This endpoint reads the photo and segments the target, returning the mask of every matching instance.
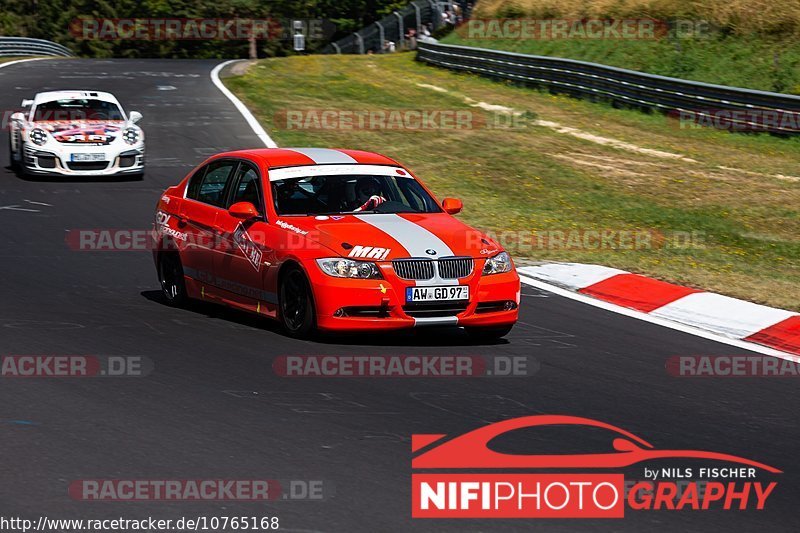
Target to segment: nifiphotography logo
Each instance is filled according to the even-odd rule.
[[[488,425],[458,436],[418,434],[412,436],[412,517],[417,518],[624,518],[626,508],[637,511],[674,510],[763,510],[778,482],[760,479],[783,473],[776,468],[748,459],[723,453],[687,449],[661,450],[628,431],[596,420],[563,415],[537,415],[517,418]],[[512,431],[543,432],[557,427],[590,432],[607,431],[612,451],[596,453],[522,455],[496,452],[491,447],[490,442]],[[640,479],[625,479],[625,473],[640,466],[644,467]],[[691,466],[663,467],[665,460],[672,464],[676,461],[691,461]]]

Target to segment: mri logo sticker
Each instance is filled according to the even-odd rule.
[[[355,258],[373,259],[378,261],[385,260],[389,255],[392,249],[377,247],[356,245],[349,251],[348,257]]]

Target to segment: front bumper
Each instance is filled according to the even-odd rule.
[[[406,288],[416,286],[417,282],[399,278],[394,272],[390,263],[379,263],[384,279],[366,280],[336,278],[323,273],[313,260],[304,264],[311,283],[317,315],[317,326],[324,331],[392,330],[428,326],[491,327],[513,325],[518,319],[520,296],[520,280],[515,270],[507,273],[482,276],[483,260],[475,260],[475,267],[472,275],[456,280],[443,280],[442,285],[468,285],[470,289],[470,300],[462,303],[447,302],[424,304],[407,304],[405,300]]]
[[[22,166],[26,173],[37,175],[86,176],[112,176],[130,174],[140,174],[144,172],[144,146],[129,148],[110,150],[105,146],[103,151],[106,155],[106,161],[90,162],[73,162],[68,160],[70,154],[60,151],[53,150],[46,145],[40,148],[26,144],[23,151]]]

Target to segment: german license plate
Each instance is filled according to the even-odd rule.
[[[456,286],[406,287],[406,302],[423,302],[452,301],[469,300],[469,287],[465,285],[458,285]]]
[[[71,153],[71,161],[77,162],[94,161],[106,161],[105,154],[101,153]]]

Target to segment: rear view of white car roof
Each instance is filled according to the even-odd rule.
[[[119,104],[116,98],[111,93],[98,91],[64,90],[59,91],[52,91],[37,93],[34,99],[34,104],[38,104],[63,99],[75,99],[84,98],[101,100]]]

